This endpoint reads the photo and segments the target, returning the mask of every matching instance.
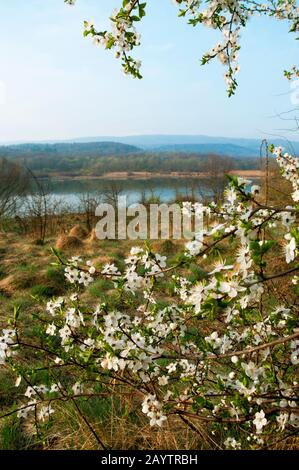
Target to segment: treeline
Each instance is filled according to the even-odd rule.
[[[250,157],[246,158],[229,157],[221,155],[192,153],[164,152],[139,152],[104,154],[81,153],[79,154],[66,152],[62,154],[59,152],[54,153],[51,145],[51,152],[42,152],[37,154],[28,152],[28,154],[14,154],[13,160],[28,167],[38,175],[49,175],[53,174],[72,175],[80,175],[84,176],[91,175],[99,176],[109,172],[160,172],[164,173],[175,172],[206,172],[206,165],[210,166],[211,159],[221,166],[225,165],[228,170],[237,169],[254,169],[259,168],[259,163],[257,158]],[[2,156],[0,148],[0,158]]]
[[[128,155],[123,158],[114,156],[98,159],[92,163],[92,170],[94,174],[100,175],[106,172],[126,171],[131,172],[147,171],[150,172],[163,172],[167,173],[172,172],[204,172],[211,167],[211,162],[216,163],[222,167],[225,166],[227,170],[236,169],[254,169],[258,167],[258,160],[255,158],[236,158],[221,155],[209,154],[166,152],[161,153],[151,152],[143,152],[145,153],[132,154]]]

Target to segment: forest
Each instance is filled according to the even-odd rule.
[[[259,156],[254,157],[234,156],[207,152],[201,153],[197,152],[159,151],[145,151],[134,146],[111,142],[100,142],[98,143],[52,144],[34,144],[7,146],[0,147],[0,160],[5,159],[26,167],[40,176],[59,175],[66,175],[99,176],[111,172],[143,172],[161,172],[165,173],[174,172],[206,172],[211,160],[215,161],[229,170],[234,169],[248,170],[259,168]]]

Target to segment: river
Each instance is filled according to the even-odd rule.
[[[141,201],[142,196],[149,198],[153,196],[163,202],[167,202],[174,201],[177,196],[190,197],[193,193],[197,198],[202,194],[208,195],[210,192],[208,188],[204,187],[202,180],[191,178],[156,178],[143,180],[134,179],[122,180],[92,179],[68,180],[52,180],[49,184],[49,189],[54,198],[60,200],[65,204],[69,205],[73,209],[77,208],[80,204],[80,197],[87,194],[91,196],[104,193],[108,189],[114,188],[121,189],[121,195],[127,196],[127,204],[133,204]]]
[[[154,198],[156,202],[174,202],[178,197],[189,198],[193,196],[198,199],[204,196],[214,196],[207,180],[201,178],[183,177],[176,178],[156,177],[158,178],[120,180],[116,179],[111,180],[107,179],[68,179],[64,180],[60,179],[43,180],[43,184],[48,192],[52,197],[52,201],[59,201],[59,204],[62,208],[66,206],[70,211],[79,211],[83,208],[80,200],[83,196],[94,197],[104,193],[112,187],[121,190],[121,195],[127,197],[126,204],[129,205],[137,203],[145,199]],[[257,178],[250,178],[253,183],[259,182]]]

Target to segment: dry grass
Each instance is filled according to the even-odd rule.
[[[272,447],[270,448],[273,450],[298,450],[299,448],[299,436],[292,436],[294,437],[289,437],[279,442]]]
[[[100,439],[107,448],[115,450],[156,450],[160,449],[175,450],[193,450],[216,449],[220,447],[209,433],[205,425],[197,423],[193,424],[189,427],[178,417],[173,416],[169,418],[163,429],[150,427],[148,421],[142,417],[134,422],[126,417],[119,416],[112,405],[110,416],[103,422],[97,421],[95,417],[91,422],[92,427]],[[54,450],[74,449],[79,450],[89,450],[102,448],[78,412],[73,408],[59,405],[57,412],[59,415],[59,420],[52,429],[48,441],[47,448]],[[135,413],[137,417],[137,409]]]
[[[88,238],[86,242],[90,244],[97,243],[99,243],[99,239],[97,238],[96,231],[97,230],[93,229],[92,230],[89,237]]]
[[[13,275],[10,275],[4,279],[0,281],[0,294],[4,295],[6,297],[10,297],[14,294],[15,290],[13,285],[14,279]]]
[[[191,419],[188,426],[177,416],[171,416],[162,430],[150,427],[146,418],[140,411],[140,399],[131,396],[119,398],[120,406],[112,402],[107,414],[99,407],[94,409],[90,421],[103,442],[111,449],[141,449],[154,450],[161,449],[174,450],[178,449],[187,450],[216,449],[221,448],[222,436],[214,436],[207,425]],[[3,325],[11,311],[11,303],[30,296],[30,290],[34,285],[36,276],[39,284],[47,281],[46,271],[50,263],[55,261],[50,250],[56,240],[51,239],[42,247],[35,246],[30,239],[25,239],[15,234],[6,234],[0,241],[1,264],[4,268],[4,278],[0,280],[0,292],[3,296],[0,301],[0,309]],[[95,449],[99,447],[94,436],[72,404],[59,403],[54,405],[57,410],[55,417],[55,422],[43,447],[49,449],[76,449],[80,450]],[[119,261],[123,255],[127,254],[132,246],[144,242],[98,240],[93,230],[88,239],[82,240],[77,236],[61,235],[56,242],[56,247],[67,255],[80,254],[86,259],[91,259],[95,265],[102,265],[115,259]],[[171,257],[176,255],[182,249],[183,241],[162,241],[153,241],[152,246],[154,250]],[[284,297],[289,295],[288,283],[279,279],[267,284],[283,304]],[[284,441],[275,443],[271,448],[281,450],[299,449],[298,437],[290,437]],[[284,259],[279,249],[276,257],[269,259],[269,270],[279,271]],[[31,422],[26,422],[23,431],[26,436],[26,442],[34,441],[35,429]],[[229,262],[233,246],[227,240],[221,247],[221,255]],[[209,268],[214,261],[210,257],[194,267],[204,270]],[[90,303],[98,304],[98,300],[87,290],[84,294]],[[172,301],[171,292],[163,289],[163,300]],[[101,284],[99,290],[112,298],[109,288]],[[20,287],[17,283],[23,279],[28,279],[32,285]],[[43,305],[36,303],[33,308],[43,308]],[[24,312],[32,312],[32,305]],[[72,228],[80,227],[79,224]]]
[[[82,240],[86,238],[88,236],[88,232],[82,225],[78,224],[77,224],[70,230],[68,235],[71,237],[75,237]]]
[[[61,235],[57,240],[56,243],[56,248],[62,251],[68,251],[72,250],[72,251],[77,253],[81,250],[83,246],[83,242],[78,238],[74,236]]]

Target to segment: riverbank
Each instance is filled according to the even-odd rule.
[[[181,178],[204,179],[211,177],[210,173],[198,172],[171,172],[167,173],[157,172],[110,172],[100,175],[89,175],[75,174],[69,175],[53,174],[48,176],[57,181],[77,180],[75,181],[84,180],[126,180],[130,179],[135,180],[148,180],[161,178],[177,179]],[[262,178],[265,174],[265,172],[260,170],[233,170],[228,173],[246,178]]]

